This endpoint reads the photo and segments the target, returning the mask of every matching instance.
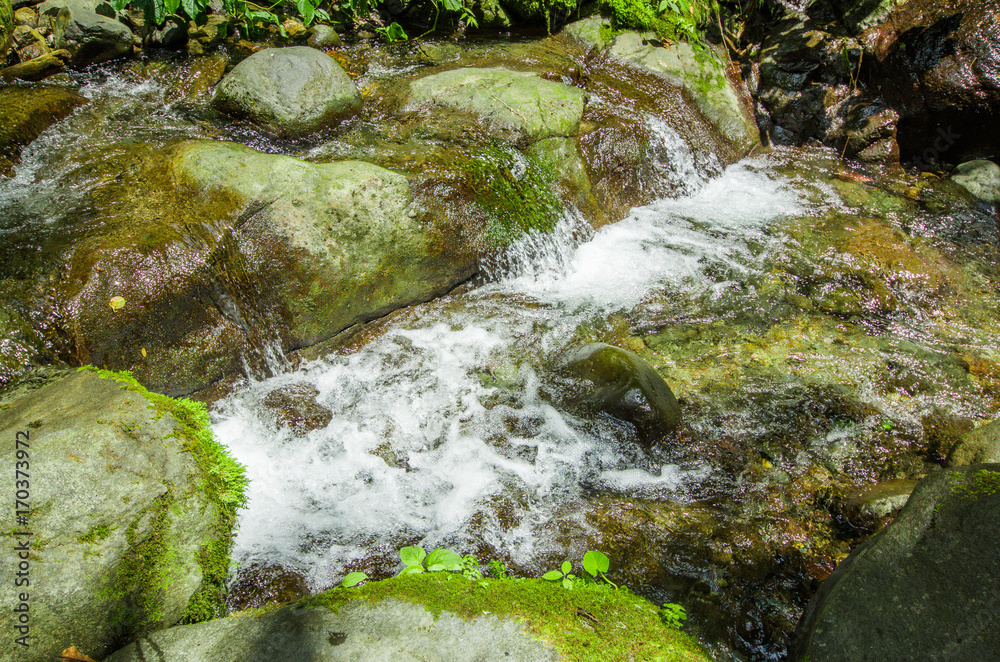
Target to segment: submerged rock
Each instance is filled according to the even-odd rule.
[[[586,381],[580,390],[568,398],[578,407],[607,413],[633,423],[644,438],[651,440],[676,428],[680,422],[680,407],[673,393],[660,375],[636,354],[604,343],[589,343],[568,357],[565,366],[566,371]]]
[[[361,105],[361,97],[353,81],[333,59],[320,51],[306,46],[261,50],[237,65],[218,85],[211,104],[221,111],[240,117],[246,117],[265,128],[290,136],[300,136],[334,125],[357,110]]]
[[[242,499],[237,464],[225,465],[225,454],[212,441],[206,415],[186,404],[151,395],[133,382],[119,383],[88,371],[51,377],[47,383],[31,383],[4,394],[0,444],[5,455],[12,458],[23,450],[24,488],[30,495],[30,516],[4,533],[6,550],[21,544],[31,549],[22,563],[13,552],[3,558],[4,573],[13,578],[17,562],[29,568],[30,588],[21,589],[30,595],[30,646],[20,649],[17,659],[29,662],[52,661],[71,641],[99,658],[147,633],[185,620],[193,622],[213,617],[220,611],[236,504]],[[8,591],[3,596],[3,624],[8,633],[16,632],[15,591]],[[30,535],[16,535],[14,531],[30,531]]]
[[[302,436],[312,430],[325,428],[332,419],[332,411],[316,403],[317,390],[309,384],[296,384],[282,387],[268,393],[264,399],[264,405],[273,411],[279,424],[290,427],[295,436]]]
[[[1000,464],[984,464],[933,473],[918,484],[902,512],[884,531],[855,549],[812,598],[800,624],[799,637],[790,659],[810,661],[880,659],[990,659],[1000,647],[1000,610],[1000,564],[997,557],[1000,539]]]
[[[32,141],[49,126],[70,114],[75,108],[87,101],[84,97],[64,88],[47,87],[12,87],[0,88],[0,176],[9,175],[17,162],[21,149]]]
[[[561,83],[546,80],[535,74],[498,67],[494,68],[462,68],[425,77],[410,83],[410,105],[442,105],[476,114],[500,125],[521,130],[532,140],[554,137],[569,137],[577,134],[588,94],[581,89]]]

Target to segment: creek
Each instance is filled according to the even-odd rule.
[[[537,575],[598,548],[612,557],[612,576],[655,601],[684,603],[701,638],[723,659],[782,659],[805,601],[851,547],[885,522],[858,524],[844,507],[851,496],[883,480],[919,478],[940,461],[959,434],[1000,410],[1000,274],[995,217],[936,178],[890,170],[845,168],[831,151],[781,149],[724,167],[698,151],[678,124],[649,116],[650,153],[662,198],[596,230],[575,210],[567,210],[553,232],[529,234],[484,262],[481,277],[438,299],[406,308],[322,352],[287,358],[273,354],[213,405],[214,433],[248,469],[250,492],[235,541],[233,586],[259,585],[264,602],[279,595],[265,584],[275,569],[298,576],[309,592],[336,585],[347,572],[361,570],[376,578],[396,572],[400,546],[418,544],[498,559],[520,574]],[[322,144],[283,143],[239,124],[227,124],[198,104],[168,100],[165,85],[110,66],[63,80],[92,101],[26,148],[14,177],[0,181],[4,279],[24,279],[119,213],[93,201],[118,182],[103,162],[124,163],[136,146],[165,144],[176,138],[230,139],[265,151],[323,162],[360,148],[336,135]],[[637,352],[661,374],[682,402],[683,426],[655,444],[642,443],[633,425],[609,416],[582,417],[559,405],[566,395],[557,368],[568,351],[597,340]],[[305,431],[294,429],[267,400],[274,393],[300,394],[330,417]],[[401,76],[406,68],[370,67],[360,85]],[[394,120],[375,115],[367,132]]]

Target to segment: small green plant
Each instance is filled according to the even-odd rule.
[[[348,588],[356,586],[362,582],[367,580],[368,578],[367,574],[363,572],[351,572],[345,576],[342,582],[342,587]]]
[[[496,559],[493,559],[488,562],[487,566],[489,575],[494,578],[499,579],[508,579],[511,577],[509,572],[502,562]]]
[[[472,554],[468,554],[461,559],[461,571],[463,576],[470,580],[475,581],[481,580],[483,576],[478,559]]]
[[[660,616],[663,622],[667,625],[674,628],[679,629],[683,628],[683,623],[687,618],[686,610],[682,605],[675,603],[665,603],[659,611]]]
[[[570,590],[573,588],[573,584],[576,576],[571,573],[572,565],[569,561],[564,561],[561,565],[560,569],[547,572],[541,578],[548,581],[561,581],[564,588]]]
[[[405,567],[400,573],[401,575],[440,571],[461,571],[463,560],[458,554],[443,548],[437,548],[428,555],[421,546],[407,546],[400,549],[400,558]]]
[[[606,574],[610,567],[610,560],[603,552],[592,550],[586,553],[583,558],[583,562],[584,570],[596,580],[601,578],[607,583],[613,586],[617,589],[619,587],[607,577]]]
[[[389,43],[408,40],[408,36],[402,26],[395,22],[393,22],[387,26],[376,28],[376,32],[382,35]]]

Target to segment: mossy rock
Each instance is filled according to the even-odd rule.
[[[457,574],[438,572],[425,575],[398,577],[349,589],[335,589],[268,614],[240,614],[220,621],[157,632],[108,658],[105,662],[137,662],[157,650],[168,657],[183,653],[190,662],[243,660],[249,651],[273,661],[295,660],[300,662],[369,659],[421,659],[494,662],[644,660],[697,661],[712,659],[691,637],[662,623],[656,606],[623,588],[617,591],[608,586],[577,587],[568,591],[559,584],[538,579],[510,580],[485,579],[474,581]]]
[[[14,12],[10,0],[0,0],[0,63],[4,60],[12,42],[14,29],[15,25],[14,20]]]
[[[18,162],[21,149],[31,142],[44,130],[54,123],[66,117],[78,106],[87,102],[85,98],[69,90],[56,87],[41,86],[37,87],[0,87],[0,176],[10,175],[13,167]]]
[[[5,548],[27,547],[25,558],[9,552],[2,560],[4,575],[13,578],[24,560],[30,583],[21,588],[28,600],[15,599],[14,589],[3,594],[3,625],[13,637],[19,622],[14,607],[27,601],[31,623],[26,647],[17,646],[19,661],[50,661],[72,643],[99,659],[144,634],[185,621],[195,622],[217,616],[221,612],[236,508],[242,504],[245,481],[242,470],[213,439],[203,405],[149,393],[128,376],[86,371],[57,374],[47,380],[31,382],[3,394],[0,430],[4,455],[22,462],[27,516],[3,532]]]

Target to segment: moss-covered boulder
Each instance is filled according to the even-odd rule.
[[[157,149],[130,163],[136,176],[101,204],[116,204],[119,195],[135,196],[129,185],[140,187],[139,207],[76,244],[70,262],[70,275],[57,294],[76,360],[117,369],[130,369],[151,388],[173,394],[189,393],[248,366],[258,370],[277,354],[317,343],[353,324],[441,294],[477,271],[477,248],[465,226],[423,204],[405,176],[361,161],[313,164],[289,157],[265,154],[237,144],[195,140]],[[115,296],[124,300],[117,309],[109,305]]]
[[[130,29],[115,18],[91,9],[81,2],[61,2],[57,0],[48,0],[48,5],[61,5],[53,21],[54,44],[56,49],[65,49],[71,53],[71,62],[74,67],[81,67],[122,57],[131,53],[133,45],[133,35]]]
[[[305,46],[265,49],[254,54],[236,66],[217,86],[212,101],[213,106],[224,112],[240,117],[246,117],[255,123],[275,132],[290,136],[301,136],[335,124],[361,107],[361,96],[354,83],[336,61],[319,50]]]
[[[441,105],[475,114],[499,125],[521,130],[531,141],[552,137],[569,137],[577,134],[588,95],[583,90],[558,82],[546,80],[533,73],[513,71],[502,67],[487,68],[462,68],[424,77],[410,83],[410,106]]]
[[[63,88],[62,87],[0,87],[0,176],[10,175],[13,165],[17,163],[21,149],[35,139],[44,129],[68,115],[78,106],[86,102],[85,97]]]
[[[6,392],[0,401],[0,445],[16,471],[18,504],[11,502],[11,525],[3,531],[3,573],[12,580],[20,573],[25,582],[3,593],[3,626],[9,634],[3,660],[50,661],[72,643],[98,659],[145,634],[183,621],[195,622],[216,616],[222,605],[235,510],[243,500],[244,472],[213,439],[203,405],[150,394],[130,378],[86,371],[50,376]],[[23,636],[27,647],[13,641]]]
[[[750,110],[752,106],[747,95],[736,87],[728,77],[724,54],[717,52],[709,44],[697,50],[686,42],[677,42],[664,47],[650,35],[633,32],[625,32],[609,38],[609,27],[601,18],[588,18],[568,26],[565,33],[591,47],[604,51],[612,58],[638,70],[652,73],[671,84],[683,89],[701,113],[740,156],[744,156],[760,146],[759,132]]]
[[[983,463],[1000,463],[1000,421],[994,421],[962,435],[960,439],[950,451],[947,460],[949,466],[962,466]]]
[[[809,604],[800,625],[799,639],[790,659],[814,662],[873,659],[990,659],[1000,647],[1000,591],[1000,558],[1000,464],[982,464],[936,472],[919,482],[902,512],[883,532],[856,548],[828,579]]]
[[[626,590],[596,587],[566,590],[558,583],[541,580],[469,580],[461,575],[439,572],[427,575],[398,577],[352,589],[335,589],[265,615],[239,614],[226,619],[154,633],[107,658],[104,662],[138,662],[158,653],[168,659],[178,655],[191,662],[228,662],[247,658],[248,652],[261,659],[301,662],[416,659],[489,662],[598,661],[629,659],[638,662],[658,660],[701,661],[712,659],[692,638],[660,622],[656,606]]]

